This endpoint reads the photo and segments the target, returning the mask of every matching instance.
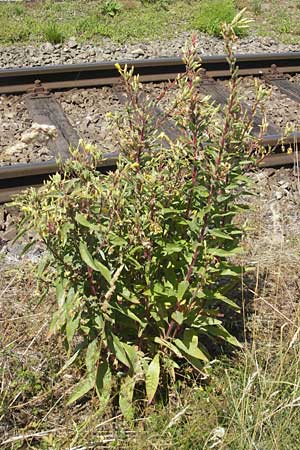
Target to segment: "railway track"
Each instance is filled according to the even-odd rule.
[[[0,167],[0,203],[8,202],[12,196],[26,187],[39,185],[52,174],[59,170],[59,166],[55,161],[58,156],[63,161],[68,158],[68,149],[70,144],[77,145],[79,138],[77,131],[71,124],[57,99],[52,93],[58,90],[111,86],[117,84],[121,80],[113,62],[83,64],[0,70],[0,95],[5,96],[13,94],[20,95],[27,93],[25,103],[30,116],[34,122],[55,126],[58,133],[57,138],[51,147],[52,159],[28,164],[21,164],[5,165]],[[244,77],[250,76],[261,77],[267,85],[272,85],[282,94],[296,104],[300,103],[300,84],[294,83],[289,80],[288,75],[300,73],[300,53],[293,53],[245,55],[236,55],[239,74]],[[229,76],[228,64],[225,56],[208,56],[202,58],[202,65],[204,72],[201,89],[218,103],[225,103],[228,95],[225,84],[215,80],[226,80]],[[163,82],[174,78],[186,68],[180,58],[137,61],[121,61],[120,64],[134,65],[136,73],[139,73],[141,81],[148,82]],[[277,153],[263,160],[262,166],[271,167],[295,163],[295,153],[289,154]],[[280,129],[271,123],[263,142],[264,146],[277,146],[280,136]],[[117,153],[108,152],[98,169],[103,172],[112,169],[115,165]],[[285,139],[283,145],[294,146],[300,143],[300,133],[293,133]],[[253,128],[259,128],[259,116]]]

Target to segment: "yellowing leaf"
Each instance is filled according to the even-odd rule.
[[[121,384],[119,395],[119,403],[120,409],[125,418],[125,419],[130,420],[129,421],[133,419],[134,415],[134,411],[132,403],[135,383],[135,379],[133,377],[127,376],[123,382]]]
[[[85,361],[86,366],[88,375],[92,376],[95,372],[96,365],[99,359],[98,339],[96,338],[89,344],[87,349]]]
[[[156,354],[155,356],[149,365],[147,370],[145,379],[146,387],[146,391],[148,402],[149,405],[152,401],[155,394],[156,393],[159,382],[160,369],[159,354]]]
[[[180,325],[183,323],[184,317],[183,313],[179,311],[174,311],[171,316],[174,321]]]

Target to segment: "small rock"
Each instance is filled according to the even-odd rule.
[[[136,56],[140,56],[144,55],[145,52],[144,51],[142,48],[139,48],[135,49],[131,51],[132,55]]]
[[[272,176],[276,173],[276,169],[272,168],[267,168],[265,169],[264,170],[264,171],[268,177],[271,177]]]
[[[28,146],[24,143],[20,142],[12,146],[8,147],[4,150],[4,153],[8,155],[13,155],[26,149],[27,147]]]
[[[46,44],[44,44],[43,49],[45,53],[52,53],[54,49],[54,47],[50,42],[46,42]]]
[[[17,235],[17,231],[16,227],[12,227],[3,233],[1,233],[1,239],[4,241],[9,241],[13,240],[16,236]]]
[[[75,38],[76,37],[72,37],[68,40],[67,45],[68,47],[72,49],[79,47],[78,46],[78,45]]]

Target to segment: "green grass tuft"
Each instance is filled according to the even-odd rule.
[[[236,8],[233,0],[205,0],[200,3],[198,10],[195,15],[192,24],[194,28],[200,31],[216,36],[221,37],[221,32],[222,22],[230,23],[238,12]],[[241,35],[242,33],[238,33]]]
[[[50,22],[45,25],[45,26],[43,30],[43,34],[45,38],[46,41],[51,43],[52,44],[58,44],[63,42],[64,40],[64,34],[62,31],[55,22]]]

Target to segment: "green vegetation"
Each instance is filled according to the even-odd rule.
[[[192,24],[195,29],[209,34],[217,36],[221,36],[221,31],[222,23],[230,23],[238,12],[235,6],[234,0],[205,0],[199,3],[199,7],[196,13]],[[244,35],[244,30],[242,28],[239,32]]]
[[[101,11],[101,12],[104,16],[108,16],[113,17],[118,13],[121,11],[122,7],[120,3],[113,0],[108,0],[107,1],[106,0],[102,6]]]
[[[47,24],[46,24],[43,31],[45,40],[53,44],[57,44],[62,43],[64,39],[64,35],[63,33],[56,23],[51,22]]]
[[[255,15],[257,15],[261,14],[262,10],[262,0],[252,0],[252,8]]]
[[[196,43],[185,54],[186,74],[177,80],[178,92],[169,113],[158,118],[152,112],[158,108],[165,92],[156,99],[144,100],[143,88],[133,70],[119,69],[124,81],[128,102],[124,112],[117,116],[112,126],[120,132],[116,145],[121,151],[116,170],[103,178],[95,169],[100,154],[85,147],[86,154],[76,150],[64,169],[64,175],[57,174],[37,193],[31,190],[18,204],[24,215],[24,226],[37,232],[49,251],[49,259],[42,270],[43,277],[51,273],[47,286],[56,289],[58,308],[51,323],[51,333],[61,332],[65,339],[70,358],[65,367],[84,361],[83,377],[68,401],[73,403],[91,391],[96,390],[102,410],[110,400],[118,396],[120,410],[127,419],[135,417],[132,403],[151,404],[157,392],[162,397],[169,397],[169,383],[184,375],[186,371],[203,373],[211,355],[210,348],[218,348],[220,341],[239,348],[239,342],[224,326],[221,316],[227,309],[240,310],[228,294],[242,270],[228,259],[241,253],[240,242],[242,231],[233,221],[242,207],[239,201],[249,182],[243,174],[245,164],[251,163],[247,149],[258,145],[250,135],[251,124],[239,110],[238,83],[231,47],[235,28],[246,26],[247,20],[237,17],[224,33],[232,66],[231,99],[224,110],[225,120],[218,119],[220,110],[199,94],[198,85],[201,67],[196,60]],[[160,124],[168,119],[172,118],[182,134],[176,140],[164,134]],[[202,144],[208,131],[211,139],[206,147]],[[96,160],[92,166],[87,165],[92,156]],[[263,92],[257,91],[257,103]]]
[[[225,21],[230,22],[236,12],[244,7],[248,7],[248,16],[254,18],[253,29],[263,35],[268,35],[289,42],[298,42],[300,17],[299,2],[294,0],[286,0],[283,6],[277,3],[274,9],[274,0],[211,0],[191,0],[187,2],[182,0],[106,0],[100,1],[96,0],[84,1],[63,0],[58,2],[53,0],[30,3],[24,1],[17,4],[13,3],[0,2],[0,44],[31,42],[42,42],[48,40],[54,43],[59,43],[63,40],[75,36],[79,41],[100,42],[107,37],[116,42],[122,43],[153,39],[168,39],[183,31],[199,30],[216,36],[220,36],[220,22]]]
[[[191,12],[197,8],[197,2],[192,2],[190,6],[191,10],[186,8],[186,1],[178,0],[169,3],[164,1],[142,3],[138,0],[127,1],[123,0],[115,1],[109,0],[100,2],[95,0],[87,1],[64,0],[59,2],[49,0],[45,2],[38,2],[30,5],[26,2],[17,5],[0,2],[0,43],[33,42],[42,42],[48,39],[49,31],[49,23],[57,30],[61,38],[67,39],[74,36],[80,41],[88,41],[101,42],[103,38],[108,37],[115,41],[122,43],[162,37],[166,39],[172,36],[178,31],[183,30],[189,26]],[[51,40],[53,32],[49,32]]]

